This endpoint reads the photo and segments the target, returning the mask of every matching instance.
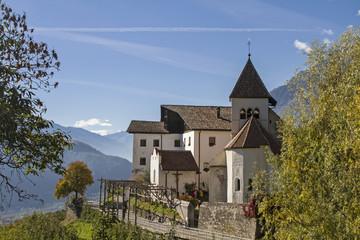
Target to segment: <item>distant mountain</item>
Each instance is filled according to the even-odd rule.
[[[109,155],[122,157],[131,161],[132,159],[132,135],[126,132],[121,132],[109,135],[102,136],[98,134],[91,132],[81,128],[69,127],[65,127],[58,124],[53,124],[54,129],[59,129],[71,135],[72,139],[75,140],[80,141],[87,144],[105,154]]]
[[[290,102],[293,98],[294,92],[288,90],[288,86],[287,85],[283,85],[281,86],[276,88],[271,91],[270,92],[271,96],[277,101],[277,105],[276,106],[273,110],[280,116],[284,113],[286,108],[288,107]]]
[[[89,187],[86,193],[87,196],[96,196],[99,192],[99,180],[101,177],[109,179],[121,179],[125,180],[129,179],[131,168],[131,164],[128,160],[119,157],[106,155],[86,144],[79,141],[74,141],[74,146],[72,150],[66,150],[64,156],[64,166],[66,167],[70,162],[80,160],[87,164],[92,173],[95,183]],[[30,193],[37,194],[39,198],[44,200],[45,206],[51,205],[57,202],[53,194],[56,184],[61,176],[45,171],[46,172],[39,177],[30,177],[30,179],[35,185],[34,187],[30,182],[26,181],[20,185],[23,189],[26,189]],[[11,208],[5,210],[11,210],[18,211],[22,208],[42,208],[43,206],[40,202],[33,200],[29,200],[22,202],[17,202],[14,195],[14,199],[11,204]]]

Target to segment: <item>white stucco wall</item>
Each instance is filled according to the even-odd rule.
[[[181,138],[182,140],[182,134],[145,134],[135,133],[133,139],[133,154],[132,169],[150,169],[150,157],[152,153],[154,148],[157,148],[163,150],[183,150],[182,143]],[[146,139],[146,147],[140,147],[140,139]],[[154,147],[152,141],[156,139],[159,140],[159,147]],[[180,147],[174,147],[174,140],[180,140]],[[146,165],[140,165],[140,158],[146,158]]]
[[[200,166],[199,166],[201,174],[200,175],[200,182],[203,188],[205,184],[205,190],[209,191],[209,179],[210,173],[203,170],[204,166],[203,167],[204,162],[209,162],[221,153],[226,145],[230,142],[231,138],[231,134],[230,131],[198,131],[196,135],[200,135]],[[209,146],[209,138],[211,137],[215,137],[216,144],[212,146]],[[196,159],[198,162],[198,155]]]
[[[200,176],[200,185],[201,189],[208,191],[209,189],[209,172],[203,171],[203,166],[204,162],[209,162],[219,154],[224,148],[231,139],[231,135],[230,131],[213,131],[197,130],[195,131],[189,131],[183,134],[183,140],[185,137],[185,150],[191,151],[198,166],[201,173]],[[215,145],[209,147],[209,137],[215,137]],[[189,137],[191,138],[191,143],[189,147]],[[196,182],[198,185],[198,178]]]
[[[265,152],[266,150],[264,145],[259,148],[243,148],[228,150],[226,152],[228,166],[228,202],[232,202],[243,203],[250,201],[251,197],[252,191],[248,190],[248,179],[253,179],[254,174],[258,171],[263,169],[267,169],[266,156]],[[235,184],[236,178],[240,178],[240,191],[235,191]],[[232,168],[229,168],[230,164]]]
[[[179,176],[179,194],[185,193],[185,183],[192,183],[196,182],[196,176],[197,176],[196,172],[191,171],[179,171],[182,175]],[[171,171],[168,173],[167,180],[167,187],[170,187],[176,189],[176,176],[174,175],[172,175],[176,173],[175,171]]]
[[[208,191],[209,189],[209,172],[203,172],[203,162],[209,162],[220,153],[231,139],[231,135],[230,131],[189,131],[183,134],[134,134],[133,147],[133,169],[150,169],[150,177],[153,178],[153,170],[159,172],[155,167],[153,169],[150,164],[151,155],[154,149],[153,142],[154,138],[159,140],[159,145],[158,149],[167,150],[186,150],[191,151],[197,164],[199,165],[199,156],[200,158],[200,164],[199,169],[201,173],[200,176],[200,185],[202,189]],[[157,177],[159,180],[158,185],[164,184],[165,176],[161,171]],[[215,145],[209,146],[209,137],[215,137]],[[146,139],[146,147],[140,147],[140,139]],[[174,140],[180,140],[180,147],[174,147]],[[140,165],[140,158],[146,158],[146,165]],[[195,179],[191,181],[198,183],[199,176],[195,174]],[[160,164],[157,162],[153,161],[156,166]],[[189,146],[189,138],[191,142]],[[184,143],[184,138],[185,140],[185,146]]]
[[[156,150],[154,148],[152,155],[151,153],[150,171],[150,182],[151,184],[160,185],[160,180],[159,176],[160,168],[160,163],[159,154],[156,154]]]
[[[158,149],[165,150],[184,150],[183,143],[183,139],[182,134],[164,134],[163,137],[163,141],[162,148],[160,148]],[[175,147],[174,144],[175,140],[180,140],[180,147]]]
[[[232,133],[234,137],[236,134],[240,129],[246,121],[246,119],[240,119],[240,111],[243,107],[244,108],[246,112],[248,108],[255,109],[259,109],[259,119],[261,123],[264,127],[266,129],[268,129],[268,99],[266,98],[233,98],[232,100],[231,98],[232,108]]]

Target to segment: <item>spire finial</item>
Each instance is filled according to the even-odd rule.
[[[249,59],[251,55],[250,50],[250,44],[251,46],[250,40],[250,36],[248,39],[248,53]]]

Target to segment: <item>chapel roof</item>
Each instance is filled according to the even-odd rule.
[[[259,122],[254,116],[251,116],[240,130],[232,140],[226,145],[225,149],[248,148],[258,148],[261,146],[269,146],[271,151],[276,154],[280,153],[281,146],[278,140],[273,137]]]
[[[250,56],[249,58],[235,85],[229,98],[268,98],[271,105],[276,106],[276,100],[271,96],[260,77],[257,72],[251,61]]]
[[[231,107],[215,106],[200,106],[178,105],[163,105],[160,107],[165,108],[177,113],[184,121],[191,130],[216,130],[231,131]],[[218,110],[220,111],[218,117]]]
[[[199,169],[191,152],[192,151],[176,150],[162,150],[156,149],[159,154],[161,157],[161,164],[162,170],[167,171],[194,171],[199,172]]]
[[[159,133],[157,134],[164,133],[168,133],[168,131],[164,128],[164,124],[163,122],[147,121],[142,121],[132,120],[127,130],[127,132],[132,133]]]

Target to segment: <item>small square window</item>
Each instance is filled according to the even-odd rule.
[[[155,147],[159,147],[159,139],[154,139],[153,142],[153,146]]]
[[[216,145],[216,138],[214,137],[209,137],[209,146],[213,146]]]
[[[146,165],[146,158],[140,158],[140,165]]]
[[[188,147],[189,146],[191,146],[191,137],[189,137]]]
[[[141,139],[140,142],[140,146],[142,147],[146,147],[146,139]]]
[[[180,147],[180,140],[174,140],[174,147]]]

